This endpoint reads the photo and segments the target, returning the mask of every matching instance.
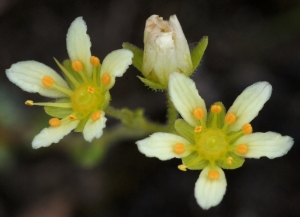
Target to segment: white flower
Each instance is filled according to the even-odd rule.
[[[86,24],[82,18],[79,17],[74,20],[69,29],[67,35],[67,49],[70,59],[69,61],[65,61],[62,66],[57,60],[56,62],[66,77],[66,81],[56,72],[44,64],[34,61],[23,61],[12,65],[11,68],[6,70],[6,74],[10,81],[14,83],[22,89],[29,92],[38,93],[44,96],[59,99],[53,102],[37,103],[30,100],[26,100],[25,104],[31,106],[35,105],[44,106],[46,113],[54,117],[49,120],[50,127],[43,129],[33,140],[32,144],[33,148],[46,147],[53,143],[59,142],[62,138],[73,130],[82,132],[85,140],[90,141],[101,136],[106,122],[104,110],[109,105],[110,96],[109,91],[113,86],[115,82],[115,77],[121,77],[132,62],[133,55],[131,51],[123,49],[117,50],[112,52],[105,57],[102,65],[97,57],[91,55],[90,49],[91,45],[90,38],[86,32],[87,28]]]
[[[226,114],[223,104],[219,102],[212,105],[208,114],[205,103],[199,95],[194,82],[189,78],[177,72],[170,75],[169,88],[169,92],[174,105],[183,118],[176,121],[175,128],[180,136],[167,133],[154,133],[148,138],[137,142],[138,149],[148,157],[156,157],[162,160],[166,160],[172,158],[182,158],[183,164],[177,167],[185,172],[186,169],[197,170],[203,169],[195,185],[195,196],[198,203],[203,209],[208,209],[219,204],[225,194],[227,184],[224,172],[221,168],[226,169],[234,169],[242,166],[244,162],[244,158],[259,158],[263,156],[270,158],[280,157],[288,152],[293,144],[293,139],[288,136],[281,136],[280,134],[272,132],[260,133],[252,133],[252,126],[248,123],[256,117],[263,106],[270,96],[272,90],[271,85],[267,82],[258,82],[245,89],[237,98]]]
[[[162,85],[168,85],[169,75],[175,71],[178,71],[187,74],[192,74],[193,67],[189,48],[185,37],[180,24],[176,16],[177,15],[171,15],[169,21],[162,20],[164,19],[156,15],[152,15],[147,19],[144,32],[144,50],[142,70],[144,77],[149,79]]]

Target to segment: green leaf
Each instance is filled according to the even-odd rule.
[[[242,166],[245,160],[244,158],[239,156],[232,152],[229,152],[226,157],[227,158],[231,157],[232,158],[231,165],[229,164],[225,161],[218,161],[216,162],[218,166],[219,166],[224,169],[234,169],[238,168]]]
[[[127,49],[133,52],[134,56],[132,60],[134,66],[141,72],[142,72],[143,56],[143,50],[142,50],[134,45],[131,44],[127,42],[126,42],[122,44],[122,47],[125,49]]]
[[[193,66],[193,70],[191,72],[188,76],[189,76],[196,70],[199,65],[201,61],[208,44],[208,37],[204,35],[196,47],[192,50],[191,55],[192,62]]]
[[[188,169],[195,170],[199,170],[203,169],[208,165],[208,161],[206,160],[197,160],[198,154],[197,152],[193,152],[193,153],[186,157],[182,158],[182,161],[185,166],[187,166]]]
[[[73,112],[73,109],[71,108],[64,108],[49,106],[45,106],[44,109],[47,114],[53,117],[60,118],[64,118],[69,115]],[[70,102],[70,100],[68,99],[60,99],[54,102],[57,103],[63,103]]]
[[[186,139],[192,144],[196,143],[195,142],[194,137],[194,128],[187,123],[187,122],[182,119],[177,119],[175,122],[175,128],[178,134]]]
[[[162,85],[158,83],[156,83],[152,81],[142,77],[138,76],[137,76],[146,86],[156,91],[159,90],[163,91],[163,90],[167,89],[167,86]]]

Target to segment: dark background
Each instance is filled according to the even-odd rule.
[[[148,217],[191,216],[236,216],[245,217],[268,216],[300,216],[300,165],[299,154],[300,88],[300,3],[296,0],[198,0],[170,1],[113,0],[105,1],[79,0],[0,0],[0,7],[0,109],[0,216],[33,217],[92,217],[101,216],[115,217],[144,216]],[[32,151],[31,144],[32,138],[46,126],[48,118],[41,107],[25,107],[24,101],[28,99],[39,101],[49,100],[36,94],[28,94],[9,82],[4,71],[19,60],[37,60],[57,70],[53,57],[61,61],[67,58],[65,37],[70,24],[77,16],[83,16],[87,24],[92,43],[92,53],[103,59],[110,51],[121,48],[122,42],[130,42],[142,48],[145,21],[151,14],[158,14],[166,19],[173,14],[177,15],[191,48],[205,35],[209,36],[209,43],[201,66],[192,78],[196,81],[199,92],[209,105],[216,101],[222,101],[228,108],[243,89],[257,81],[267,80],[273,87],[272,96],[258,116],[252,123],[255,132],[275,131],[295,138],[295,144],[288,154],[280,158],[270,160],[266,158],[246,160],[242,168],[225,172],[228,184],[226,193],[221,204],[205,212],[198,206],[194,197],[194,185],[201,171],[180,172],[177,167],[181,160],[161,161],[155,158],[147,158],[137,150],[134,139],[111,144],[102,160],[93,167],[84,166],[70,154],[74,141],[88,147],[89,143],[85,142],[79,133],[72,133],[58,144]],[[139,73],[134,67],[130,67],[123,77],[118,79],[112,91],[113,100],[112,105],[119,108],[125,106],[131,108],[145,107],[148,118],[163,122],[166,115],[164,93],[156,93],[144,87],[136,77]],[[108,124],[112,126],[117,122],[110,118]]]

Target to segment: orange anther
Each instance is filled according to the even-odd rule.
[[[100,61],[98,57],[92,56],[91,55],[90,62],[93,66],[98,66],[100,63]]]
[[[101,78],[102,82],[104,85],[108,85],[110,83],[111,79],[110,75],[106,73],[107,74],[103,74]]]
[[[88,92],[92,94],[94,94],[95,89],[93,87],[89,86],[88,88]]]
[[[212,180],[214,180],[218,179],[220,175],[219,171],[215,170],[210,170],[208,173],[208,178]]]
[[[42,79],[42,84],[47,88],[51,88],[51,87],[54,83],[54,79],[52,77],[48,76],[44,76]]]
[[[243,155],[247,153],[248,151],[248,146],[244,144],[239,144],[237,147],[236,152],[239,154]]]
[[[194,130],[195,133],[200,133],[202,129],[202,126],[196,126]]]
[[[70,115],[69,118],[69,120],[73,121],[78,119],[77,118],[75,115]]]
[[[77,60],[76,60],[72,62],[72,68],[77,72],[82,70],[83,69],[83,65],[81,61]]]
[[[198,120],[202,119],[204,116],[204,112],[202,108],[197,108],[195,109],[194,109],[193,113],[194,117]]]
[[[211,112],[217,114],[221,112],[222,111],[222,107],[218,105],[212,105],[211,108]]]
[[[247,123],[249,124],[245,124],[242,126],[242,130],[244,134],[251,134],[253,131],[251,124]]]
[[[57,118],[51,118],[49,121],[49,125],[53,127],[56,127],[61,125],[61,120],[60,120]]]
[[[233,160],[233,158],[232,157],[228,157],[226,161],[227,163],[227,164],[231,165]]]
[[[174,147],[174,152],[177,154],[181,154],[185,152],[185,149],[184,144],[180,143],[177,143]]]
[[[236,116],[232,113],[228,113],[225,117],[225,122],[229,124],[230,125],[234,123],[235,123],[236,119]]]
[[[186,166],[182,164],[183,165],[178,165],[178,169],[185,172],[186,170],[187,172],[187,167]]]
[[[34,104],[35,103],[31,100],[27,100],[25,103],[25,105],[29,106],[33,106]]]
[[[101,113],[98,109],[97,111],[93,112],[91,116],[91,118],[94,122],[95,121],[99,120],[101,116]]]

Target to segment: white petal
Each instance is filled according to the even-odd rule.
[[[109,89],[114,85],[115,81],[115,77],[121,77],[125,72],[128,68],[131,63],[132,65],[132,60],[133,54],[131,51],[124,49],[121,49],[110,52],[104,59],[103,62],[101,69],[101,75],[108,74],[109,74],[111,79],[110,83],[105,88]]]
[[[191,152],[187,150],[182,154],[176,154],[173,149],[175,144],[180,143],[184,144],[185,145],[191,145],[188,141],[181,137],[173,134],[167,133],[154,133],[147,138],[136,142],[137,145],[140,152],[144,154],[148,157],[156,157],[160,159],[161,160],[167,160],[173,158],[181,158],[189,155]]]
[[[85,140],[90,142],[95,138],[99,138],[101,137],[103,133],[103,129],[104,129],[106,125],[106,121],[107,119],[104,115],[106,114],[103,112],[101,112],[101,118],[96,121],[95,121],[90,118],[87,122],[85,126],[83,131],[83,135]]]
[[[72,23],[68,31],[66,40],[67,42],[67,50],[71,61],[80,60],[83,64],[88,77],[91,77],[92,73],[92,65],[90,64],[91,50],[90,52],[91,43],[89,35],[85,32],[87,32],[87,26],[85,22],[82,18],[83,17],[77,17]]]
[[[195,185],[195,196],[198,204],[204,209],[208,209],[219,204],[223,198],[224,195],[226,191],[226,188],[227,184],[225,175],[222,169],[218,167],[214,168],[215,170],[219,171],[220,175],[218,179],[214,180],[209,179],[208,177],[208,173],[211,169],[210,167],[206,167],[201,173]]]
[[[53,88],[46,88],[42,83],[42,79],[44,76],[48,76],[52,77],[57,85],[65,88],[69,89],[68,85],[62,77],[51,68],[43,64],[36,61],[22,61],[12,65],[11,68],[6,70],[6,74],[8,78],[11,82],[15,84],[25,91],[33,93],[38,93],[43,96],[56,98],[57,97],[66,97],[67,95]]]
[[[49,146],[53,143],[58,143],[65,135],[69,134],[72,130],[76,128],[79,123],[79,120],[71,121],[68,120],[68,121],[63,122],[60,126],[56,127],[52,127],[44,128],[39,134],[35,136],[32,142],[32,147],[35,149],[42,147],[47,147]]]
[[[177,72],[175,72],[170,75],[169,86],[169,91],[171,99],[173,103],[177,110],[186,122],[187,121],[191,126],[195,126],[199,125],[199,121],[195,119],[194,115],[193,114],[194,109],[198,108],[202,108],[205,114],[204,121],[206,118],[206,114],[207,112],[204,100],[200,97],[196,88],[195,84],[191,79],[184,75]]]
[[[291,148],[294,142],[292,137],[286,136],[282,136],[281,134],[273,132],[267,132],[265,133],[255,133],[243,136],[235,142],[235,145],[242,144],[246,144],[248,147],[248,152],[243,155],[239,155],[241,156],[249,158],[259,158],[264,156],[269,158],[271,159],[285,155]]]
[[[233,105],[229,108],[228,113],[232,113],[236,115],[236,121],[231,127],[230,125],[230,130],[240,130],[243,125],[247,123],[249,123],[257,116],[259,112],[262,108],[267,100],[270,98],[272,90],[272,86],[267,82],[258,82],[246,88],[237,98],[234,102]]]

